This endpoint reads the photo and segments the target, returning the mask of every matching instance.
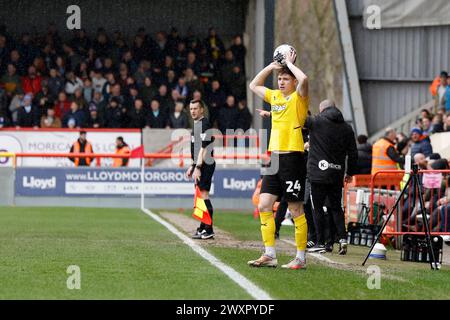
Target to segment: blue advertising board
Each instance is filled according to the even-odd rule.
[[[108,168],[17,168],[16,172],[15,189],[16,196],[32,196],[40,197],[44,196],[105,197],[135,197],[141,195],[141,170],[129,168],[122,169]],[[193,182],[185,177],[185,170],[179,169],[145,169],[144,178],[144,191],[147,197],[192,197],[194,190]],[[247,169],[243,170],[229,169],[217,169],[214,175],[211,191],[211,195],[218,198],[247,198],[251,197],[258,181],[260,173],[259,169]]]

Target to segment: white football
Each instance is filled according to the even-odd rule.
[[[293,46],[286,44],[284,44],[277,47],[274,52],[273,59],[273,60],[279,64],[284,66],[286,63],[286,58],[288,53],[291,52],[295,52],[296,54],[296,50]]]

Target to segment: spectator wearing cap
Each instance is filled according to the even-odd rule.
[[[134,101],[134,105],[132,106],[128,112],[128,123],[127,127],[132,128],[142,129],[146,127],[148,117],[148,113],[146,109],[144,109],[144,103],[142,99],[139,98]]]
[[[147,125],[150,128],[158,129],[165,128],[167,127],[168,121],[167,114],[163,111],[160,108],[160,104],[158,100],[154,99],[151,103],[150,109],[151,107],[151,109],[148,116]]]
[[[429,137],[423,135],[422,130],[419,128],[413,128],[411,131],[411,138],[412,142],[411,149],[411,155],[413,158],[415,154],[420,153],[424,154],[426,157],[433,153],[433,152]]]
[[[39,110],[32,102],[32,94],[26,94],[23,99],[23,105],[19,108],[17,116],[17,127],[28,127],[39,128],[40,120],[40,114]]]
[[[103,126],[103,119],[102,119],[97,107],[97,105],[95,103],[91,102],[89,106],[89,114],[87,119],[86,126],[88,128],[102,128]]]
[[[55,116],[55,112],[53,108],[49,108],[46,110],[46,114],[41,117],[40,126],[42,128],[61,128],[62,126],[61,119]]]
[[[94,91],[93,97],[90,103],[90,105],[94,103],[97,108],[97,112],[99,112],[99,114],[104,114],[106,109],[107,103],[107,101],[106,101],[101,93],[101,92]]]

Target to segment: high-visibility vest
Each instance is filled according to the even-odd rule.
[[[388,157],[387,153],[388,147],[394,147],[394,144],[386,139],[382,138],[376,142],[373,146],[372,151],[372,167],[371,174],[373,175],[377,172],[383,170],[397,170],[397,163]]]
[[[93,152],[92,145],[87,141],[86,140],[85,148],[83,153],[85,153],[92,154]],[[81,147],[79,142],[78,140],[74,143],[74,147],[73,152],[76,153],[80,153],[81,149]],[[77,167],[79,166],[80,158],[76,157],[74,161],[74,165]],[[91,158],[87,157],[85,159],[87,165],[89,166],[91,163]]]
[[[115,154],[118,155],[127,155],[131,153],[131,152],[128,146],[126,145],[119,149],[116,148],[116,150]],[[127,158],[114,158],[113,163],[113,167],[122,167],[123,165],[123,160]],[[125,166],[126,166],[129,164],[127,163]]]

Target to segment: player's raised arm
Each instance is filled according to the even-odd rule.
[[[250,90],[256,94],[258,96],[263,99],[264,99],[266,90],[267,89],[264,85],[265,81],[267,78],[272,72],[272,71],[277,70],[281,68],[277,63],[273,62],[267,66],[255,76],[255,77],[251,82],[249,86]]]
[[[287,54],[286,60],[286,64],[288,68],[289,68],[296,78],[298,82],[298,85],[296,90],[299,95],[303,97],[307,97],[308,95],[308,79],[305,73],[296,66],[295,66],[293,62],[295,61],[296,57],[296,53],[292,51]]]

